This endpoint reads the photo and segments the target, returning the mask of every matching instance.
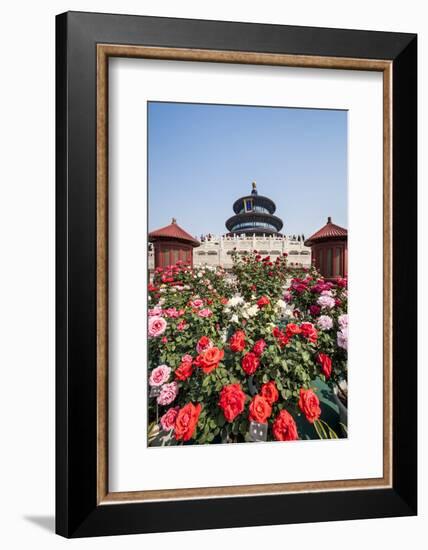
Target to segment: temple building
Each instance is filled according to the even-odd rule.
[[[328,217],[327,222],[324,226],[305,241],[305,245],[311,248],[312,252],[312,263],[325,278],[331,279],[347,277],[348,267],[347,230],[333,223],[331,217]]]
[[[171,224],[153,231],[149,233],[149,243],[153,243],[149,247],[149,270],[158,267],[164,267],[176,264],[178,260],[188,264],[193,265],[193,248],[201,246],[199,242],[177,224],[176,219],[173,218]]]
[[[234,215],[225,222],[227,233],[220,235],[204,235],[200,237],[200,243],[179,227],[189,240],[171,241],[170,236],[177,236],[177,230],[178,226],[173,224],[149,234],[149,240],[153,242],[153,247],[149,251],[149,268],[163,264],[175,258],[191,257],[194,266],[220,266],[230,270],[232,266],[232,253],[235,249],[240,254],[247,254],[256,249],[261,255],[269,255],[273,259],[287,252],[289,264],[295,266],[309,268],[311,264],[311,249],[305,245],[303,235],[286,235],[280,232],[283,228],[283,220],[275,215],[276,206],[273,200],[265,196],[258,194],[256,183],[253,182],[250,194],[238,198],[233,204]],[[171,251],[178,246],[186,246],[186,256],[183,249],[181,254]]]
[[[258,194],[256,182],[253,182],[251,195],[244,196],[236,200],[233,205],[235,215],[228,219],[225,225],[229,232],[229,235],[276,235],[283,228],[283,223],[281,219],[274,215],[276,208],[275,203],[269,198]]]

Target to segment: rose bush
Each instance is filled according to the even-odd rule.
[[[320,380],[333,387],[347,379],[347,287],[345,279],[334,282],[325,281],[313,270],[297,273],[287,270],[286,255],[274,261],[255,252],[245,255],[233,254],[234,266],[230,275],[221,269],[194,268],[181,264],[156,270],[149,289],[148,333],[149,443],[155,445],[250,441],[250,422],[267,424],[267,440],[289,441],[299,439],[300,425],[316,425],[322,414],[322,407],[315,390],[315,381]]]

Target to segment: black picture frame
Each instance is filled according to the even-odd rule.
[[[69,12],[56,17],[56,390],[56,533],[66,537],[74,537],[251,526],[415,515],[417,511],[417,298],[416,293],[417,267],[417,35],[410,34],[135,16]],[[299,493],[224,498],[97,504],[97,458],[96,289],[96,173],[97,169],[96,116],[96,47],[99,43],[275,53],[314,56],[328,56],[392,61],[393,97],[392,122],[392,186],[393,344],[393,480],[391,488]]]

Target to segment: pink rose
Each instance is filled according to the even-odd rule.
[[[179,317],[179,313],[177,309],[174,307],[173,307],[166,309],[165,312],[164,312],[167,317],[171,318],[175,318]]]
[[[156,316],[160,316],[162,315],[162,311],[161,307],[157,306],[153,307],[155,308],[149,309],[149,312],[148,310],[149,317]]]
[[[177,330],[179,331],[183,331],[186,327],[187,326],[185,321],[181,320],[183,321],[180,321],[177,325]]]
[[[149,318],[148,327],[148,331],[149,337],[157,337],[161,335],[165,332],[167,325],[167,324],[166,320],[161,317],[157,316],[153,316]]]
[[[205,309],[201,309],[198,313],[198,316],[202,318],[210,317],[213,313],[212,312],[209,308],[203,308]]]
[[[182,356],[181,362],[184,363],[191,363],[193,360],[192,356],[190,354],[186,354]]]
[[[190,305],[195,308],[199,308],[203,306],[203,300],[198,298],[190,302]]]
[[[159,394],[157,398],[158,405],[168,405],[174,401],[178,393],[178,385],[175,381],[162,386]]]
[[[151,374],[149,380],[149,386],[160,386],[166,382],[170,376],[171,368],[166,365],[160,365],[154,369]]]
[[[175,427],[175,421],[178,414],[179,408],[180,407],[175,407],[167,410],[167,412],[160,418],[160,422],[163,430],[165,431],[169,431]]]

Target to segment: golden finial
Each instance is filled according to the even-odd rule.
[[[252,183],[252,187],[255,191],[256,187],[256,181],[253,181]]]

